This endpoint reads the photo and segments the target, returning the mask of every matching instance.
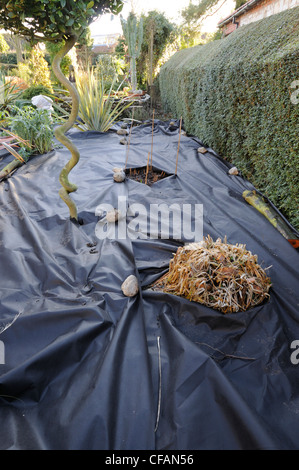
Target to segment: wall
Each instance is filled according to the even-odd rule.
[[[236,17],[236,21],[238,25],[233,23],[233,20],[223,26],[222,30],[225,36],[226,36],[236,30],[237,28],[270,16],[292,8],[299,6],[299,0],[263,0],[255,6],[241,15]]]
[[[258,4],[258,5],[239,17],[237,21],[239,21],[239,27],[264,18],[283,11],[294,7],[299,6],[299,0],[264,0]]]

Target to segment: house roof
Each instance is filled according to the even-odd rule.
[[[252,8],[257,4],[261,2],[263,0],[250,0],[248,1],[233,12],[230,15],[225,18],[220,20],[220,22],[218,22],[218,27],[220,27],[228,23],[235,18],[241,15],[246,11],[250,10]]]
[[[115,49],[115,43],[113,46],[113,44],[111,45],[97,45],[92,49],[92,53],[96,55],[101,54],[109,53],[113,53]]]

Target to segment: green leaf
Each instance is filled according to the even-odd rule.
[[[60,5],[61,3],[62,8],[64,8],[66,4],[66,0],[60,0]]]
[[[74,21],[74,20],[75,19],[71,18],[66,22],[66,26],[68,26],[68,27],[73,25]]]
[[[87,5],[86,8],[87,10],[91,9],[94,5],[94,1],[90,1]]]

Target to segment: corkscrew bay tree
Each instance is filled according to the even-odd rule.
[[[70,182],[68,176],[70,172],[78,162],[80,157],[78,149],[65,134],[72,127],[76,120],[79,108],[79,98],[77,90],[61,71],[60,65],[62,60],[75,44],[93,20],[103,13],[119,14],[122,9],[124,0],[8,0],[0,1],[0,27],[15,34],[25,37],[33,43],[40,42],[63,42],[62,46],[55,56],[52,62],[52,69],[57,78],[69,92],[72,99],[72,110],[68,120],[62,125],[55,129],[55,137],[71,152],[71,158],[61,171],[59,178],[61,186],[59,195],[69,208],[71,219],[78,221],[77,207],[69,195],[77,190],[77,186]]]

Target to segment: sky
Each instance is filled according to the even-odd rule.
[[[180,11],[188,5],[190,0],[125,0],[124,6],[121,15],[125,18],[131,10],[132,3],[137,14],[146,13],[152,10],[157,10],[163,12],[170,21],[176,22],[180,22]],[[107,15],[104,15],[96,20],[91,26],[91,31],[92,35],[101,35],[117,33],[122,33],[122,30],[119,17],[114,16],[111,22],[111,14]],[[224,4],[215,15],[208,18],[202,28],[203,32],[211,32],[217,30],[217,22],[228,15],[234,10],[235,0],[226,0]],[[223,2],[220,1],[219,6]]]

